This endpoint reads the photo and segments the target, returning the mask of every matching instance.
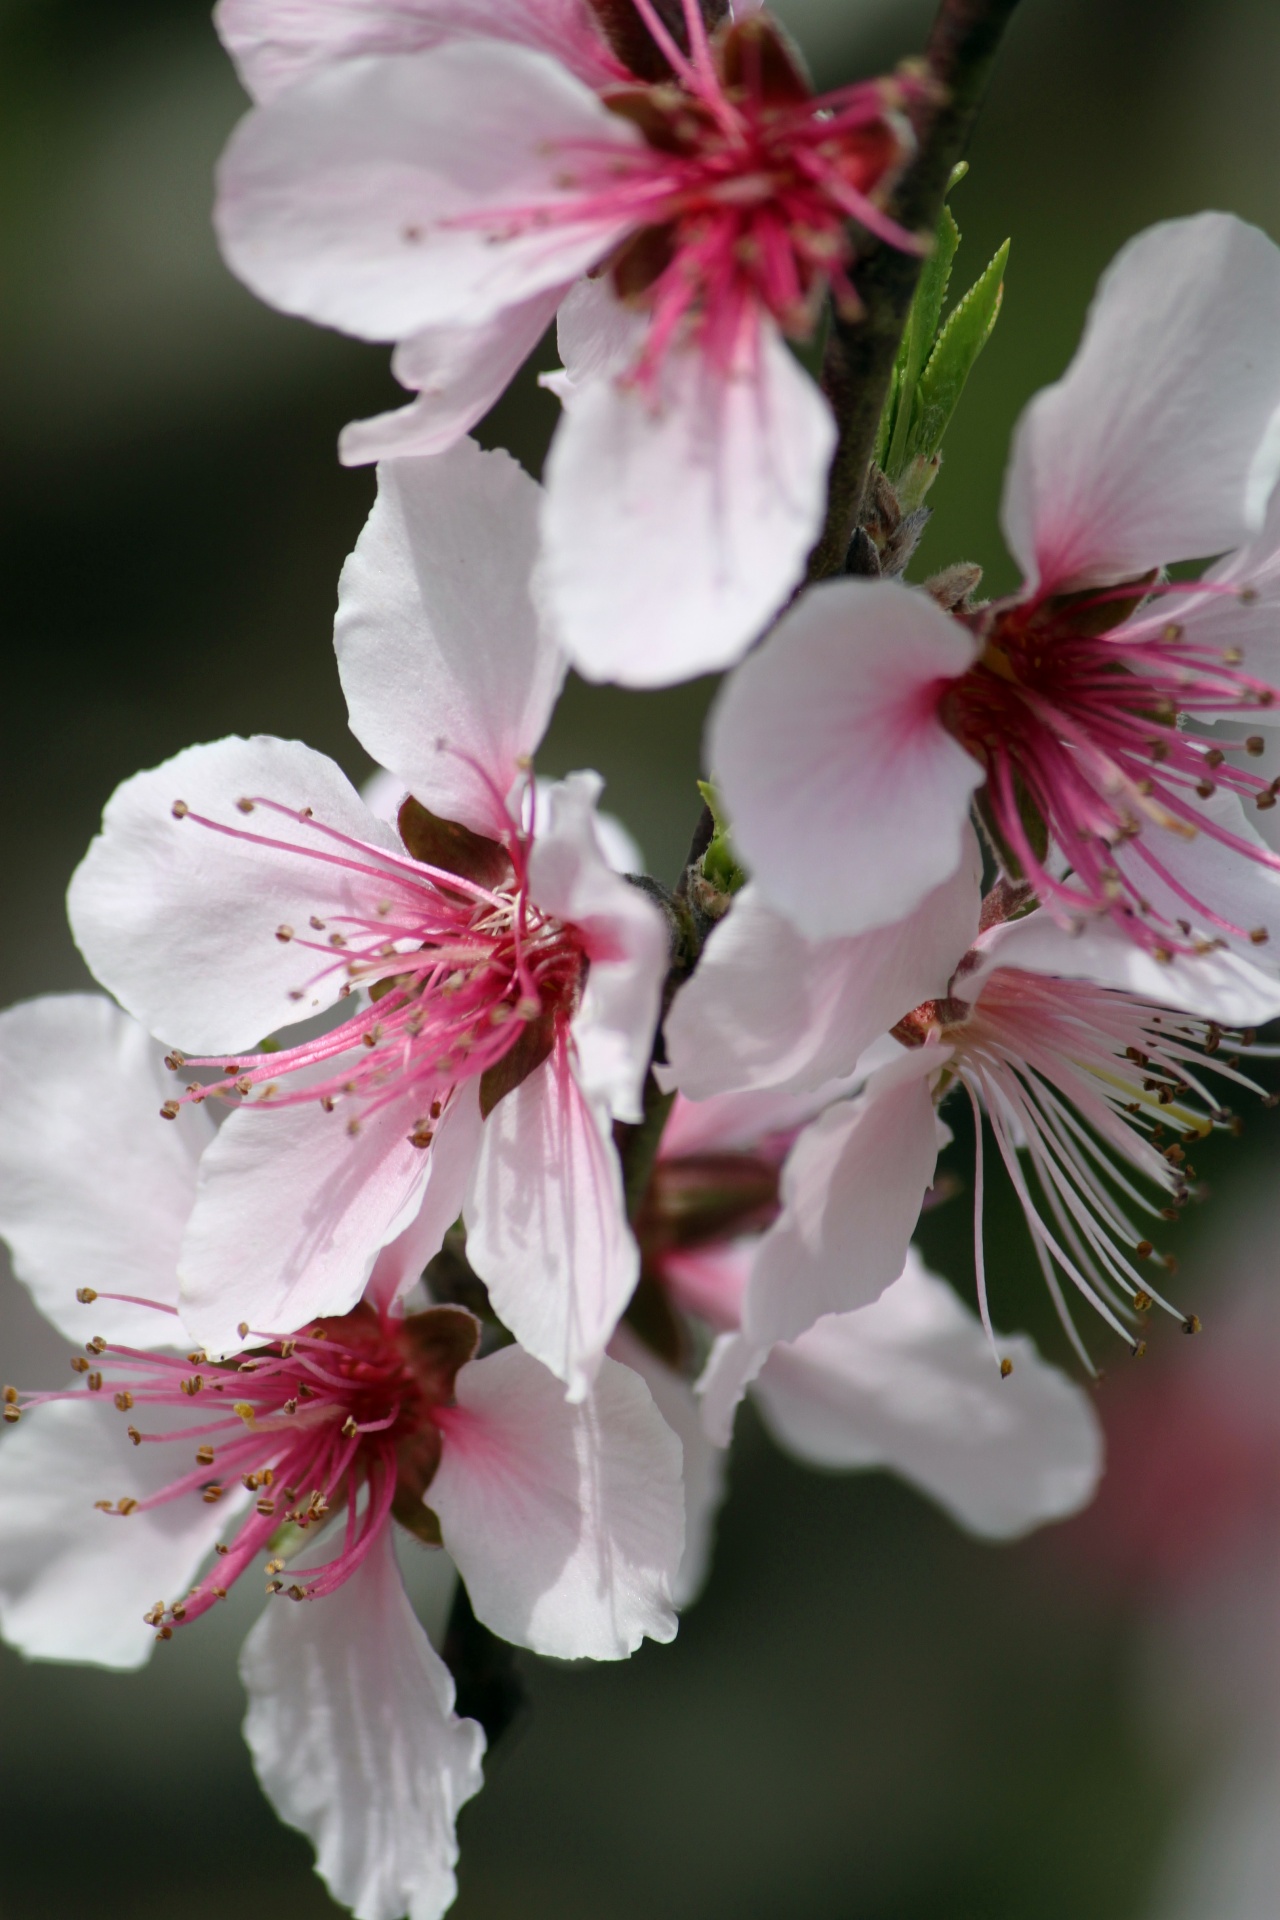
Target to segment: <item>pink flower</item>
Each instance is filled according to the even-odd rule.
[[[368,338],[398,341],[394,370],[420,396],[407,410],[347,429],[346,460],[438,451],[473,423],[499,393],[583,273],[602,275],[563,316],[568,405],[549,463],[542,588],[569,656],[588,677],[658,685],[738,658],[794,586],[821,525],[834,427],[827,404],[784,343],[811,337],[829,292],[846,310],[856,303],[851,218],[893,244],[917,246],[881,209],[911,142],[897,109],[920,81],[873,82],[814,97],[777,28],[759,11],[709,33],[696,0],[663,10],[646,0],[599,6],[594,65],[587,8],[462,6],[373,7],[356,16],[271,2],[222,14],[252,84],[269,94],[236,132],[221,165],[218,226],[231,267],[271,304]]]
[[[514,1345],[475,1359],[478,1324],[455,1307],[399,1312],[400,1250],[384,1252],[365,1303],[289,1334],[258,1332],[237,1364],[181,1351],[174,1264],[211,1123],[206,1111],[188,1107],[171,1130],[152,1124],[165,1075],[159,1048],[104,998],[72,996],[35,1001],[0,1015],[0,1223],[18,1274],[58,1328],[76,1340],[81,1381],[73,1391],[5,1396],[5,1420],[18,1426],[0,1449],[0,1632],[27,1656],[136,1668],[157,1639],[188,1628],[245,1573],[264,1566],[274,1599],[247,1642],[242,1669],[250,1700],[246,1732],[263,1785],[284,1818],[311,1836],[326,1884],[364,1920],[435,1920],[454,1898],[455,1813],[481,1785],[482,1731],[453,1713],[454,1683],[413,1614],[395,1566],[392,1519],[420,1540],[441,1542],[466,1582],[475,1614],[501,1636],[557,1657],[617,1658],[676,1631],[669,1593],[683,1541],[679,1448],[635,1374],[607,1360],[582,1405],[569,1405],[553,1376]]]
[[[382,468],[379,500],[342,578],[337,636],[341,672],[356,736],[411,789],[395,830],[364,804],[332,761],[298,744],[260,737],[193,748],[120,788],[70,891],[75,936],[101,981],[174,1052],[178,1081],[165,1113],[217,1093],[240,1103],[203,1158],[197,1201],[180,1253],[184,1318],[211,1351],[231,1351],[247,1327],[290,1327],[349,1310],[361,1296],[380,1247],[411,1235],[413,1278],[461,1211],[468,1219],[470,1256],[516,1337],[582,1396],[634,1285],[639,1259],[625,1217],[612,1121],[637,1121],[667,955],[659,910],[608,866],[595,827],[596,775],[576,774],[553,788],[527,827],[528,755],[544,731],[564,670],[528,599],[538,489],[507,458],[464,443],[439,459]],[[276,1050],[261,1052],[261,1036],[339,1009],[345,1017]]]
[[[1133,1318],[1161,1300],[1147,1266],[1154,1253],[1148,1223],[1178,1208],[1193,1178],[1185,1147],[1226,1119],[1203,1076],[1259,1091],[1219,1047],[1225,1029],[1245,1028],[1280,1014],[1280,988],[1249,962],[1225,952],[1161,963],[1104,922],[1073,938],[1041,910],[960,939],[943,967],[941,940],[932,945],[941,977],[927,998],[891,1022],[891,1036],[871,1044],[859,995],[882,1007],[900,970],[895,928],[832,942],[771,942],[772,911],[748,888],[710,938],[694,978],[680,990],[666,1025],[670,1080],[706,1098],[742,1087],[820,1090],[827,1075],[856,1069],[852,1089],[829,1089],[819,1116],[799,1134],[782,1170],[780,1214],[760,1243],[742,1299],[741,1330],[725,1343],[707,1384],[708,1402],[725,1416],[776,1343],[796,1340],[822,1317],[876,1301],[898,1275],[937,1161],[941,1099],[962,1088],[979,1124],[974,1194],[979,1306],[990,1334],[982,1259],[983,1119],[1022,1206],[1040,1267],[1066,1327],[1088,1365],[1061,1292],[1064,1278],[1131,1345]],[[746,1004],[758,1009],[752,1038],[734,1053],[724,1031]],[[940,922],[958,916],[945,886],[931,897]],[[858,991],[838,990],[841,968]]]
[[[797,1340],[776,1345],[750,1388],[758,1409],[778,1443],[803,1462],[826,1469],[888,1468],[931,1495],[961,1524],[984,1536],[1006,1538],[1074,1511],[1092,1495],[1101,1466],[1100,1431],[1089,1400],[1022,1337],[1003,1344],[1018,1356],[1013,1378],[1002,1381],[979,1321],[909,1247],[901,1273],[874,1302],[851,1312],[827,1315]],[[717,1336],[700,1415],[682,1376],[630,1333],[616,1355],[641,1367],[665,1416],[681,1435],[685,1454],[687,1537],[679,1591],[695,1587],[708,1559],[710,1523],[720,1494],[718,1442],[726,1442],[732,1411],[715,1391],[723,1350],[735,1345],[756,1258],[779,1211],[779,1172],[796,1139],[837,1090],[805,1095],[751,1092],[692,1102],[679,1098],[668,1122],[647,1203],[637,1220],[647,1282],[666,1299],[677,1336],[684,1316]]]
[[[813,591],[728,685],[711,726],[711,752],[740,847],[766,897],[812,935],[854,934],[901,917],[956,868],[973,795],[1006,868],[1025,877],[1064,926],[1103,916],[1152,953],[1196,950],[1214,942],[1261,945],[1277,922],[1280,862],[1247,820],[1242,803],[1272,807],[1276,790],[1247,766],[1262,739],[1218,739],[1205,722],[1272,720],[1280,663],[1275,641],[1280,502],[1266,506],[1280,455],[1280,253],[1262,233],[1222,214],[1206,214],[1153,228],[1126,246],[1101,283],[1078,354],[1061,381],[1034,399],[1016,431],[1002,510],[1006,537],[1027,578],[1021,593],[951,617],[923,593],[890,582],[838,581]],[[1167,564],[1236,550],[1198,585],[1167,581]]]

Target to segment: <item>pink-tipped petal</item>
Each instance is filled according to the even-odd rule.
[[[1219,553],[1238,545],[1259,526],[1280,458],[1268,429],[1280,404],[1280,251],[1261,231],[1229,215],[1211,212],[1155,225],[1126,244],[1101,279],[1078,352],[1062,379],[1035,396],[1015,433],[1002,510],[1005,537],[1029,582],[1045,592],[1134,578],[1169,562]]]
[[[520,1348],[510,1347],[463,1367],[456,1380],[457,1406],[441,1411],[444,1451],[428,1496],[478,1617],[495,1632],[536,1652],[563,1658],[618,1659],[633,1653],[644,1637],[668,1642],[677,1630],[671,1594],[683,1554],[684,1530],[680,1443],[663,1420],[639,1374],[605,1358],[590,1396],[578,1405],[568,1404],[556,1379]]]
[[[316,1848],[316,1870],[336,1900],[366,1920],[439,1920],[456,1898],[456,1821],[459,1810],[482,1786],[483,1731],[475,1722],[455,1716],[453,1679],[419,1623],[402,1585],[389,1529],[355,1574],[333,1593],[312,1604],[273,1600],[245,1642],[240,1668],[249,1701],[244,1731],[260,1783],[282,1820],[306,1834]]]
[[[626,1219],[620,1167],[607,1113],[592,1105],[579,1085],[563,1041],[548,1059],[498,1103],[484,1124],[480,1153],[466,1207],[469,1260],[488,1287],[496,1311],[523,1346],[568,1386],[571,1398],[580,1400],[587,1392],[639,1275],[639,1253]]]
[[[333,1005],[345,980],[340,968],[316,980],[320,958],[280,936],[282,926],[304,934],[310,917],[366,912],[370,883],[346,867],[299,855],[333,850],[312,825],[267,807],[244,812],[237,803],[262,797],[299,813],[309,807],[319,823],[378,848],[404,855],[396,834],[367,811],[353,787],[332,760],[300,743],[259,736],[194,747],[124,783],[107,803],[102,828],[71,881],[67,908],[76,941],[97,978],[155,1035],[192,1053],[216,1053],[258,1045],[264,1035]],[[254,834],[286,844],[284,848],[254,844]],[[189,815],[210,819],[231,833],[206,827]]]
[[[376,760],[395,771],[429,810],[494,837],[510,825],[503,803],[522,765],[542,737],[564,677],[565,662],[536,615],[528,588],[536,551],[539,489],[509,455],[465,441],[435,458],[388,462],[379,468],[378,500],[342,573],[334,639],[353,732]]]
[[[925,595],[894,583],[846,580],[813,589],[726,683],[711,717],[708,754],[729,814],[735,843],[767,900],[812,939],[857,934],[900,920],[958,871],[967,847],[969,798],[983,777],[979,765],[942,726],[938,706],[948,684],[972,663],[976,642]]]
[[[945,1282],[930,1274],[912,1249],[902,1274],[874,1303],[855,1312],[825,1317],[794,1343],[775,1348],[755,1382],[752,1395],[778,1442],[810,1464],[831,1469],[886,1467],[921,1488],[971,1531],[992,1538],[1010,1538],[1076,1511],[1093,1496],[1102,1467],[1102,1436],[1097,1417],[1086,1395],[1057,1369],[1043,1362],[1028,1337],[999,1338],[999,1356],[1013,1360],[1012,1374],[1004,1378],[980,1322]]]
[[[249,1495],[234,1487],[218,1505],[179,1500],[122,1516],[95,1509],[96,1500],[145,1499],[172,1479],[173,1459],[165,1447],[130,1444],[125,1417],[106,1399],[86,1396],[50,1403],[25,1413],[21,1426],[0,1444],[0,1635],[26,1656],[132,1670],[145,1663],[156,1635],[142,1617],[160,1599],[166,1604],[188,1592],[197,1571]],[[183,1420],[168,1408],[162,1417],[168,1430]],[[192,1425],[207,1416],[192,1410]]]
[[[399,340],[428,328],[477,325],[552,288],[566,285],[607,253],[626,223],[618,213],[574,217],[568,210],[581,198],[565,143],[590,142],[593,150],[633,151],[641,136],[556,61],[534,50],[490,40],[463,40],[420,53],[360,58],[327,69],[249,113],[233,135],[220,163],[217,224],[223,251],[233,270],[262,298],[277,307],[369,339]],[[467,215],[519,211],[518,228],[494,243],[493,222],[471,223]]]
[[[601,375],[573,385],[549,455],[544,526],[545,556],[539,584],[566,652],[586,678],[635,686],[660,686],[728,666],[756,639],[797,582],[821,524],[834,429],[827,402],[769,323],[745,332],[739,355],[726,376],[695,345],[672,349],[650,385]]]
[[[545,813],[540,812],[530,862],[530,886],[541,908],[580,930],[589,964],[585,987],[572,1027],[578,1081],[589,1100],[605,1106],[613,1118],[631,1122],[641,1119],[643,1090],[669,957],[669,939],[662,913],[653,901],[614,871],[603,850],[596,804],[602,784],[597,774],[575,773],[545,791]]]
[[[243,1106],[226,1121],[202,1163],[196,1205],[182,1244],[180,1265],[184,1321],[211,1352],[228,1353],[247,1344],[237,1330],[244,1322],[256,1333],[278,1334],[304,1325],[318,1315],[343,1314],[361,1297],[379,1251],[415,1225],[414,1251],[429,1259],[458,1215],[478,1149],[479,1117],[474,1083],[460,1089],[438,1128],[429,1153],[409,1142],[415,1114],[403,1099],[390,1101],[349,1133],[342,1108],[328,1113],[317,1103],[275,1110]],[[430,1208],[427,1221],[418,1221],[421,1208]]]
[[[102,995],[64,995],[35,1000],[0,1013],[0,1233],[11,1248],[14,1270],[49,1321],[77,1344],[94,1335],[140,1348],[171,1344],[182,1336],[169,1314],[113,1301],[79,1304],[77,1288],[133,1295],[176,1307],[178,1246],[195,1196],[198,1157],[214,1135],[206,1113],[188,1106],[169,1124],[159,1112],[176,1084],[163,1064],[162,1047]]]
[[[810,941],[764,901],[754,883],[737,895],[727,917],[713,930],[692,978],[678,992],[665,1023],[669,1081],[694,1101],[740,1088],[812,1089],[851,1073],[865,1048],[919,1002],[942,994],[953,969],[977,932],[981,862],[975,836],[969,835],[970,856],[905,919],[851,938]]]
[[[563,290],[557,287],[504,310],[484,325],[427,328],[399,345],[392,361],[396,377],[416,395],[411,403],[401,408],[349,424],[339,438],[340,457],[344,465],[356,466],[377,461],[440,454],[455,444],[491,409],[542,336],[554,315]]]
[[[214,19],[222,42],[234,60],[247,91],[263,102],[327,67],[366,54],[411,54],[458,38],[496,38],[552,53],[588,83],[604,84],[619,77],[618,68],[598,34],[585,0],[219,0]]]

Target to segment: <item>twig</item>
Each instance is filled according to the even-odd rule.
[[[837,418],[839,437],[830,475],[826,524],[808,563],[811,582],[843,572],[854,532],[861,522],[865,491],[879,420],[922,263],[920,256],[870,240],[861,256],[856,283],[865,310],[854,320],[833,319],[823,360],[822,384]],[[938,89],[933,104],[923,107],[917,125],[918,148],[898,187],[889,211],[910,232],[932,233],[939,219],[949,175],[966,148],[1004,32],[1019,0],[941,0],[925,54],[926,70]]]

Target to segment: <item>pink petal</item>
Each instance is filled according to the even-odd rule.
[[[124,1517],[95,1510],[94,1501],[157,1493],[173,1476],[173,1457],[165,1446],[132,1446],[124,1417],[108,1401],[85,1394],[84,1398],[47,1404],[30,1412],[0,1448],[0,1634],[28,1658],[66,1660],[119,1669],[139,1668],[147,1659],[156,1636],[142,1618],[159,1598],[169,1602],[185,1593],[234,1512],[250,1498],[237,1487],[217,1506],[182,1499]],[[181,1424],[181,1415],[165,1410],[165,1428]],[[207,1417],[192,1410],[192,1424]]]
[[[1009,1538],[1076,1511],[1093,1496],[1102,1467],[1102,1434],[1086,1394],[1040,1357],[1026,1336],[999,1339],[1000,1354],[1014,1360],[1012,1375],[1004,1379],[981,1324],[946,1283],[930,1274],[912,1249],[903,1272],[873,1304],[851,1313],[827,1316],[794,1343],[775,1348],[754,1384],[753,1396],[776,1440],[807,1463],[830,1469],[884,1467],[906,1478],[944,1506],[961,1525],[990,1538]]]
[[[565,1658],[617,1659],[634,1652],[644,1637],[668,1642],[677,1630],[671,1595],[684,1547],[680,1443],[663,1421],[643,1380],[628,1368],[603,1359],[592,1393],[580,1404],[568,1404],[556,1379],[520,1348],[510,1347],[463,1367],[456,1378],[457,1406],[441,1414],[446,1443],[428,1498],[439,1517],[446,1547],[459,1568],[477,1616],[497,1634],[540,1653]]]
[[[976,652],[973,638],[924,594],[893,583],[845,580],[814,588],[728,681],[711,713],[709,756],[730,816],[735,844],[751,868],[765,898],[812,938],[861,933],[902,918],[956,872],[967,846],[969,797],[982,780],[981,767],[944,729],[937,709],[948,682],[966,671]]]
[[[162,1048],[105,997],[90,994],[44,997],[0,1013],[0,1231],[12,1251],[13,1269],[50,1322],[78,1344],[95,1335],[137,1347],[170,1346],[184,1337],[171,1315],[105,1300],[86,1307],[75,1300],[78,1287],[134,1295],[176,1307],[178,1248],[195,1196],[198,1157],[214,1134],[206,1112],[190,1106],[167,1124],[159,1109],[174,1093],[174,1077],[163,1067]]]
[[[982,862],[975,837],[968,834],[970,856],[905,919],[851,938],[809,941],[766,903],[754,883],[739,892],[727,917],[713,931],[691,979],[678,992],[665,1023],[669,1079],[695,1102],[737,1088],[812,1089],[851,1073],[866,1046],[922,1001],[943,994],[953,969],[977,932]]]
[[[1247,594],[1217,592],[1178,598],[1169,604],[1170,614],[1196,645],[1225,654],[1234,650],[1241,656],[1240,672],[1274,686],[1280,684],[1280,484],[1272,492],[1262,526],[1256,536],[1205,573],[1205,581],[1247,590]],[[1280,721],[1274,708],[1260,708],[1248,717],[1250,726],[1276,726]]]
[[[568,1385],[571,1397],[580,1400],[588,1390],[639,1275],[639,1254],[625,1214],[620,1168],[608,1115],[592,1105],[578,1084],[565,1044],[496,1106],[484,1125],[480,1154],[466,1208],[469,1261],[488,1286],[495,1310],[527,1351]]]
[[[366,54],[403,54],[419,51],[457,38],[490,37],[546,50],[589,83],[605,84],[620,77],[616,64],[607,51],[582,0],[219,0],[214,23],[249,92],[262,102],[333,64]]]
[[[565,388],[568,403],[548,456],[542,587],[558,633],[573,662],[587,678],[638,686],[661,685],[727,666],[759,635],[799,578],[822,521],[834,429],[827,403],[770,324],[745,334],[739,362],[726,379],[696,347],[672,348],[659,371],[657,390],[602,375]]]
[[[1218,553],[1237,545],[1260,524],[1280,457],[1266,435],[1280,401],[1280,252],[1263,233],[1227,214],[1207,213],[1154,226],[1126,244],[1099,283],[1080,348],[1063,378],[1033,399],[1015,433],[1002,510],[1005,537],[1029,581],[1045,592],[1134,578],[1168,562]]]
[[[274,306],[370,339],[398,340],[432,327],[483,326],[503,310],[570,282],[604,256],[623,229],[617,217],[570,217],[581,191],[571,183],[564,144],[579,141],[631,151],[641,136],[553,59],[526,48],[489,40],[456,41],[422,53],[357,59],[326,70],[250,113],[235,131],[220,163],[217,226],[226,259],[253,291]],[[492,208],[496,220],[474,224],[465,217]]]
[[[515,306],[507,307],[486,324],[430,328],[411,336],[398,347],[392,361],[396,377],[417,396],[408,406],[348,425],[340,437],[340,459],[348,466],[436,454],[452,446],[489,411],[542,336],[555,313],[563,289],[556,287]]]
[[[495,837],[511,826],[505,803],[522,765],[542,737],[564,678],[565,662],[535,613],[528,586],[537,546],[538,487],[504,451],[485,452],[467,439],[434,459],[393,461],[380,466],[377,502],[341,575],[335,644],[353,732],[376,761],[393,770],[429,810]]]
[[[270,1604],[245,1643],[240,1670],[250,1700],[244,1730],[261,1786],[283,1821],[305,1833],[316,1848],[317,1870],[336,1900],[369,1920],[439,1920],[456,1897],[456,1815],[481,1786],[484,1734],[475,1722],[455,1717],[453,1679],[418,1622],[403,1588],[389,1531],[355,1574],[335,1592],[312,1604],[294,1605],[282,1599]]]
[[[255,1334],[283,1334],[303,1326],[315,1316],[345,1313],[361,1296],[379,1251],[416,1223],[420,1207],[432,1209],[415,1238],[416,1251],[430,1259],[457,1215],[478,1147],[479,1119],[475,1088],[462,1089],[442,1120],[429,1154],[408,1142],[415,1111],[404,1099],[392,1100],[350,1136],[342,1110],[326,1114],[317,1103],[274,1110],[247,1104],[227,1119],[203,1161],[196,1205],[182,1245],[180,1265],[184,1321],[209,1350],[224,1354],[247,1344],[237,1329],[246,1322]]]
[[[215,1054],[257,1045],[264,1035],[334,1004],[345,977],[337,967],[315,980],[324,959],[276,936],[282,924],[305,935],[309,918],[365,912],[377,882],[307,855],[334,850],[319,831],[272,810],[239,811],[238,799],[264,797],[299,812],[310,806],[318,823],[404,857],[397,835],[371,815],[337,765],[301,743],[257,736],[194,747],[122,784],[107,804],[101,830],[70,883],[68,911],[76,941],[97,978],[153,1033],[191,1052]],[[179,800],[195,813],[234,829],[234,836],[173,815]],[[286,843],[286,850],[253,844],[250,833]]]
[[[603,851],[596,804],[602,784],[595,774],[577,773],[545,790],[545,814],[539,814],[530,863],[530,888],[541,909],[578,928],[590,963],[583,995],[572,1025],[577,1078],[588,1099],[605,1107],[613,1118],[633,1122],[641,1119],[643,1090],[669,957],[669,936],[662,913],[653,901],[614,871]]]

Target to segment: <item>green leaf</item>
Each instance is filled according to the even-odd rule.
[[[976,360],[989,339],[999,313],[1010,243],[1006,240],[983,273],[948,316],[918,381],[916,412],[908,443],[909,458],[915,462],[929,462],[936,454]]]
[[[935,343],[955,255],[960,242],[960,232],[948,206],[943,207],[933,250],[923,265],[899,353],[900,377],[893,430],[884,469],[891,479],[908,463],[911,421],[916,411],[917,386]]]
[[[701,868],[703,877],[723,893],[731,894],[739,890],[745,883],[747,876],[740,866],[732,849],[727,825],[716,790],[710,782],[697,781],[698,789],[713,818],[715,832],[702,858]]]

